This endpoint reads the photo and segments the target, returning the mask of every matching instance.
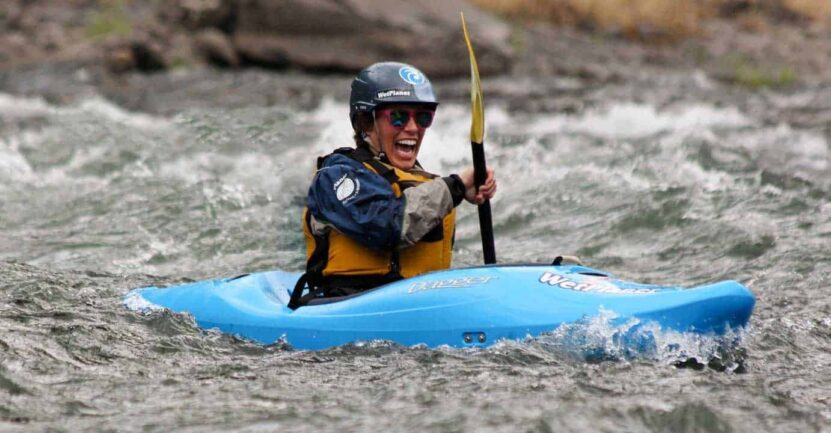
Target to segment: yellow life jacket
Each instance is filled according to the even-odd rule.
[[[304,232],[307,248],[307,275],[309,284],[319,287],[346,287],[364,289],[435,270],[450,268],[455,230],[455,209],[445,216],[442,222],[414,245],[406,248],[381,251],[371,249],[332,228],[326,234],[315,236],[311,231],[309,210],[304,208]],[[396,196],[400,197],[404,189],[433,179],[437,176],[424,172],[407,172],[381,162],[362,149],[337,150],[342,153],[363,163],[367,168],[388,180]]]

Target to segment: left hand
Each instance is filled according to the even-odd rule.
[[[461,174],[459,176],[464,184],[465,188],[465,199],[469,202],[478,205],[482,204],[486,201],[494,197],[497,189],[497,185],[495,177],[495,172],[492,168],[487,170],[487,177],[484,184],[480,186],[477,192],[474,182],[474,171],[472,167],[466,170]]]

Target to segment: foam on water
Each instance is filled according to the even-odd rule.
[[[750,120],[734,107],[722,108],[702,104],[694,105],[686,105],[680,108],[661,110],[651,105],[631,103],[613,103],[608,106],[597,109],[593,109],[578,115],[558,115],[550,116],[546,119],[532,118],[532,126],[527,129],[528,133],[537,135],[542,134],[575,133],[598,137],[609,140],[642,138],[660,133],[675,132],[700,128],[725,127],[741,127],[749,124]]]
[[[132,128],[155,131],[169,127],[170,123],[167,119],[142,113],[127,111],[105,99],[98,97],[85,99],[73,107],[73,109],[94,116],[119,124]]]
[[[3,185],[8,185],[8,183],[15,179],[29,178],[32,173],[32,168],[24,156],[20,153],[19,149],[21,138],[13,136],[6,139],[0,138],[0,179],[4,180]]]
[[[123,305],[129,310],[139,314],[146,315],[166,310],[165,308],[156,304],[149,302],[137,291],[130,291],[123,299]]]
[[[25,97],[21,97],[0,93],[0,115],[4,118],[27,118],[46,115],[55,111],[55,108],[39,97],[29,98]]]
[[[78,114],[84,114],[103,119],[130,127],[142,129],[155,130],[168,126],[167,120],[161,117],[126,110],[101,97],[89,97],[69,105],[63,106],[49,104],[41,97],[22,97],[0,93],[0,116],[13,119],[18,118],[27,118],[51,116],[64,116]]]
[[[705,334],[662,329],[658,324],[631,319],[621,324],[618,316],[614,311],[602,310],[598,315],[572,324],[565,324],[542,336],[528,340],[533,344],[537,344],[553,352],[570,354],[580,361],[629,361],[642,360],[655,361],[670,365],[692,361],[703,364],[714,361],[724,361],[722,366],[731,371],[741,366],[735,362],[735,355],[743,350],[743,342],[747,333],[747,329],[729,330],[723,335]]]
[[[149,133],[156,134],[170,133],[168,120],[160,117],[127,111],[100,97],[84,99],[67,106],[52,105],[39,98],[29,98],[12,96],[0,93],[0,117],[15,120],[42,119],[46,123],[35,130],[24,128],[20,131],[13,130],[0,140],[0,176],[14,181],[38,185],[49,185],[62,184],[76,180],[88,181],[101,176],[82,175],[84,166],[100,161],[113,148],[112,143],[105,141],[73,141],[74,137],[100,132],[100,136],[112,138],[109,132],[117,129],[125,140],[131,137],[142,137]],[[47,155],[54,150],[65,152],[69,157],[57,164],[51,163],[45,167],[35,167],[26,153]]]

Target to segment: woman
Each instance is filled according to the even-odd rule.
[[[307,242],[307,269],[294,291],[308,284],[312,289],[305,299],[349,295],[393,281],[431,271],[449,268],[451,262],[456,206],[464,199],[477,205],[494,197],[496,186],[493,170],[489,170],[486,182],[476,191],[472,166],[461,174],[439,177],[424,170],[417,160],[425,133],[432,122],[438,103],[429,80],[416,68],[402,63],[384,62],[374,64],[360,72],[351,84],[350,117],[354,131],[355,148],[339,148],[331,154],[318,159],[318,170],[310,187],[304,217],[304,231]],[[303,303],[297,294],[290,306],[294,308]]]

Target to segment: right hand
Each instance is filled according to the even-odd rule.
[[[491,199],[496,194],[497,186],[495,176],[495,172],[492,168],[487,170],[487,177],[485,183],[477,189],[475,186],[474,177],[474,170],[471,166],[459,175],[465,187],[465,199],[469,202],[478,205],[482,204],[486,201]]]

